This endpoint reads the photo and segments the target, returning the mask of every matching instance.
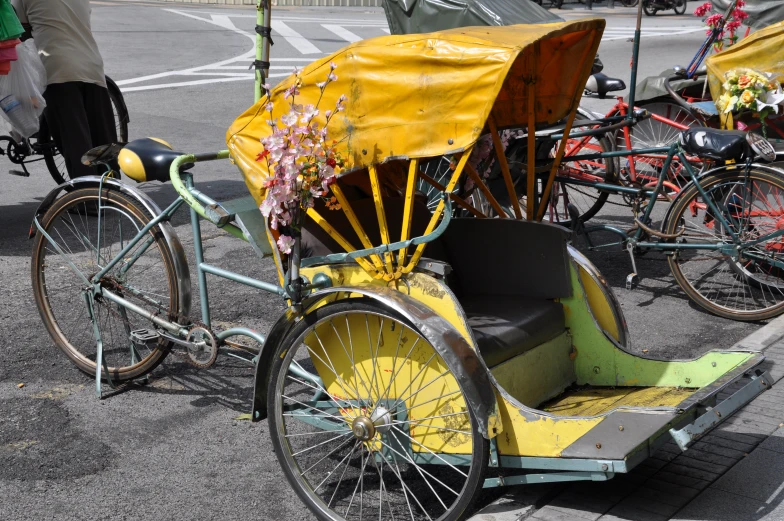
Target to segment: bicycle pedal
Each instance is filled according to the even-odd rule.
[[[626,289],[628,290],[632,290],[636,288],[639,283],[639,276],[635,273],[630,273],[626,278]]]
[[[152,329],[141,329],[137,330],[130,331],[130,338],[133,343],[137,345],[146,345],[153,341],[157,341],[160,336],[158,332]]]
[[[16,176],[24,177],[28,177],[31,175],[27,172],[18,170],[10,170],[9,169],[8,174]]]

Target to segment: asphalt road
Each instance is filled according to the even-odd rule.
[[[310,519],[286,482],[273,455],[265,423],[252,425],[234,418],[250,409],[253,369],[223,358],[210,370],[198,372],[171,356],[151,383],[100,401],[95,399],[91,382],[58,352],[43,329],[31,296],[29,273],[30,242],[26,237],[36,205],[55,185],[43,168],[33,167],[31,178],[4,177],[0,197],[0,408],[0,520],[95,519]],[[225,132],[232,120],[252,103],[252,81],[247,70],[252,46],[253,9],[107,0],[93,2],[93,25],[109,74],[122,85],[131,116],[130,137],[160,136],[186,152],[223,149]],[[643,282],[635,292],[621,288],[630,267],[625,256],[593,257],[616,290],[628,321],[634,348],[665,357],[683,357],[730,345],[758,327],[711,317],[692,306],[671,279],[662,257],[651,254],[638,261]],[[300,65],[333,51],[351,41],[385,34],[385,18],[379,9],[280,8],[274,16],[273,81]],[[689,60],[703,38],[697,18],[667,14],[646,20],[640,75],[649,75]],[[213,313],[219,324],[243,324],[265,331],[283,309],[282,301],[230,283],[210,283]],[[205,229],[207,261],[270,281],[274,280],[272,262],[256,260],[251,251],[218,231]],[[633,12],[619,7],[609,18],[609,28],[600,50],[606,73],[628,79]],[[238,170],[225,163],[199,166],[195,176],[202,189],[220,201],[247,193]],[[162,205],[173,196],[169,185],[152,184],[141,187]],[[174,223],[187,251],[193,248],[189,229],[183,215]],[[612,102],[585,100],[590,109],[605,112]],[[627,211],[609,205],[605,217],[619,219]],[[584,16],[583,10],[564,11],[565,18]],[[11,167],[3,158],[0,173]]]

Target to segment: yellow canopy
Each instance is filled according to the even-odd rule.
[[[346,161],[344,173],[396,158],[425,158],[461,151],[472,145],[480,136],[491,112],[499,128],[528,126],[528,86],[532,78],[535,83],[534,110],[537,124],[554,124],[575,110],[599,45],[605,23],[604,19],[588,19],[573,22],[495,27],[472,27],[427,34],[388,36],[357,42],[304,68],[299,75],[302,83],[296,104],[316,104],[321,93],[316,84],[325,80],[330,70],[330,62],[336,63],[338,79],[327,86],[319,107],[321,113],[315,120],[323,124],[325,111],[333,108],[340,95],[347,96],[346,110],[329,123],[329,139],[339,141],[338,149]],[[268,176],[265,162],[255,161],[263,148],[259,139],[271,134],[270,114],[264,109],[267,101],[263,99],[238,117],[227,132],[227,142],[233,158],[243,173],[250,191],[259,202],[264,198],[263,180]],[[273,118],[279,118],[289,110],[289,100],[284,98],[284,91],[297,80],[293,75],[272,89]]]
[[[722,85],[725,81],[725,74],[733,69],[744,68],[749,68],[761,73],[771,72],[779,82],[784,83],[784,29],[784,22],[779,22],[758,31],[743,39],[728,49],[710,57],[706,61],[710,91],[714,101],[718,100],[723,92]]]

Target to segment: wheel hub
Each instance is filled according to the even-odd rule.
[[[372,420],[366,416],[359,416],[352,421],[352,431],[355,437],[360,440],[365,442],[370,440],[376,435],[376,430]]]
[[[381,433],[386,433],[391,429],[392,423],[392,419],[391,415],[389,411],[383,407],[377,407],[371,415],[371,419],[373,423],[375,430]]]

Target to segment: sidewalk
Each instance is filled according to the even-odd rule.
[[[780,317],[738,343],[735,348],[763,351],[767,359],[760,368],[770,372],[776,384],[684,452],[671,441],[629,474],[617,475],[608,482],[576,482],[561,487],[523,488],[513,491],[477,514],[471,521],[519,521],[525,519],[543,521],[784,521],[784,382],[779,382],[784,376],[784,317]],[[720,400],[748,382],[742,380],[726,391]]]

